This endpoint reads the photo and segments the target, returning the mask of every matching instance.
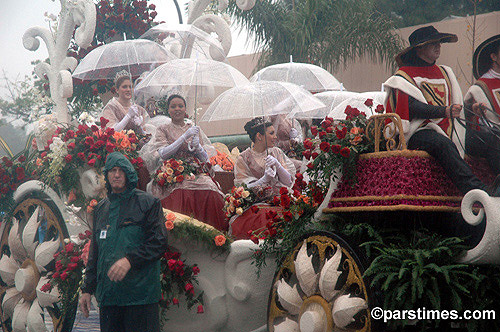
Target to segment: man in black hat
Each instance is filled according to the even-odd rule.
[[[474,76],[477,80],[475,84],[470,87],[465,97],[467,109],[466,116],[468,121],[465,145],[467,153],[472,156],[486,158],[490,167],[495,174],[500,174],[500,66],[500,34],[488,39],[481,44],[474,53],[473,60],[473,72]]]
[[[438,32],[432,25],[416,29],[409,37],[410,46],[395,56],[400,69],[383,84],[388,94],[386,101],[386,112],[394,112],[401,116],[404,134],[409,149],[426,151],[435,158],[460,191],[464,194],[470,190],[475,189],[487,190],[487,186],[476,177],[460,155],[464,153],[459,140],[464,137],[464,128],[454,124],[455,118],[462,116],[462,93],[453,71],[448,66],[436,65],[436,61],[439,57],[442,43],[457,42],[458,38],[453,34]]]

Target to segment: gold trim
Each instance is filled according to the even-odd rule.
[[[399,194],[401,195],[383,196],[357,196],[343,197],[331,198],[329,202],[342,202],[365,201],[383,201],[403,199],[412,200],[439,201],[446,201],[459,202],[462,200],[462,196],[435,196],[429,195],[423,196],[413,195],[409,195]]]
[[[429,158],[434,158],[425,151],[417,150],[410,150],[404,149],[402,150],[386,151],[382,151],[370,153],[367,153],[359,155],[359,159],[383,158],[390,157],[399,157],[412,158],[416,157]]]
[[[323,213],[328,214],[332,213],[347,212],[364,212],[387,211],[403,211],[426,212],[460,212],[461,207],[439,206],[418,206],[402,204],[397,205],[381,206],[365,206],[345,207],[341,207],[327,208],[323,209]]]

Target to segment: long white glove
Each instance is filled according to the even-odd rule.
[[[190,144],[190,147],[195,150],[193,151],[196,157],[203,162],[207,161],[208,159],[208,155],[207,153],[201,145],[200,142],[199,135],[195,135],[192,140]]]
[[[258,180],[251,183],[247,184],[247,187],[251,189],[255,187],[262,186],[271,182],[276,176],[276,171],[274,168],[265,166],[267,167],[266,168],[263,176],[259,179]]]
[[[120,122],[116,123],[113,127],[115,131],[122,131],[127,125],[130,121],[131,119],[135,118],[138,114],[137,104],[136,106],[135,104],[130,107],[129,108],[128,112]]]
[[[159,155],[160,153],[161,158],[165,160],[174,155],[179,149],[186,140],[194,135],[196,135],[200,132],[198,127],[190,127],[188,130],[175,141],[171,144],[160,148],[158,150]]]
[[[268,155],[265,160],[266,160],[266,168],[269,167],[275,168],[278,176],[279,181],[286,186],[289,187],[292,185],[292,177],[288,171],[282,166],[276,158],[270,155]]]

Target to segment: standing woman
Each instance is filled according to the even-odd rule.
[[[220,230],[227,231],[227,224],[223,210],[224,204],[223,194],[211,177],[204,173],[196,175],[194,179],[185,179],[181,182],[167,187],[161,187],[153,183],[151,189],[153,195],[161,199],[163,207],[179,213],[191,216]],[[208,162],[207,149],[210,143],[205,134],[197,127],[185,121],[186,115],[186,101],[181,95],[171,95],[167,100],[167,108],[172,122],[160,125],[157,129],[152,144],[152,153],[145,158],[164,161],[173,158],[183,160],[193,156],[202,162]]]
[[[115,78],[115,86],[118,97],[113,97],[105,106],[100,116],[101,116],[109,120],[107,126],[115,129],[115,131],[129,130],[131,129],[138,134],[145,134],[144,124],[149,120],[149,116],[144,108],[136,104],[132,103],[133,89],[130,74],[125,70],[118,73]]]
[[[281,188],[286,187],[290,188],[293,184],[295,172],[295,166],[279,147],[275,147],[277,138],[275,129],[271,122],[266,122],[263,118],[259,117],[252,120],[245,124],[244,128],[253,142],[253,146],[248,148],[240,154],[236,162],[235,169],[235,187],[244,184],[253,191],[268,192],[267,198],[271,199],[274,195],[278,195]],[[265,226],[268,221],[265,214],[271,207],[266,204],[259,204],[258,212],[254,213],[251,209],[247,209],[241,216],[233,216],[230,221],[231,233],[238,239],[249,238],[248,232],[256,230]]]

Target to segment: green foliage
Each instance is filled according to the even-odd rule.
[[[396,23],[398,27],[403,27],[416,25],[439,21],[450,16],[463,16],[474,15],[474,5],[478,6],[475,13],[480,14],[500,10],[500,2],[497,0],[404,0],[400,1],[386,0],[374,0],[375,6],[379,11],[392,19]]]
[[[232,1],[228,10],[235,18],[238,24],[254,34],[256,41],[256,50],[263,51],[263,55],[259,61],[259,67],[287,61],[292,54],[294,61],[311,63],[332,69],[336,68],[341,65],[346,65],[360,57],[367,57],[374,60],[385,61],[390,65],[401,44],[399,37],[391,32],[393,26],[391,22],[373,8],[373,0],[361,0],[357,1],[343,0],[296,0],[292,1],[284,0],[263,0],[257,2],[254,8],[249,11],[240,11]]]

